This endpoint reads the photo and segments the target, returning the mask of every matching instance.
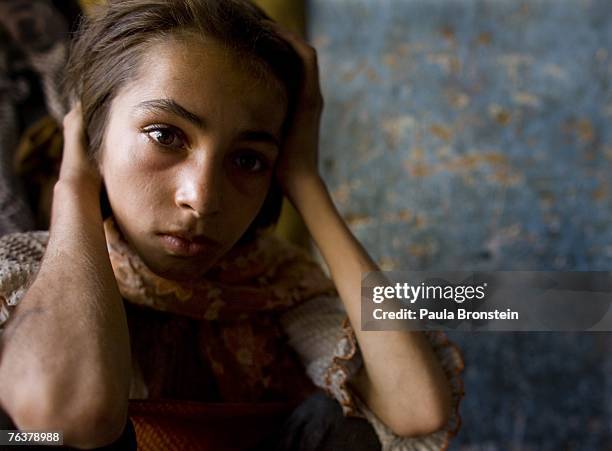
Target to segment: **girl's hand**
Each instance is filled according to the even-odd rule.
[[[275,23],[276,30],[289,42],[300,57],[303,65],[303,74],[295,110],[291,119],[279,157],[276,164],[276,177],[285,193],[290,199],[297,188],[306,180],[319,177],[318,159],[319,132],[321,115],[324,103],[320,88],[318,67],[316,50],[302,39],[293,33],[282,28]]]
[[[62,161],[60,170],[59,181],[67,183],[76,184],[78,188],[88,189],[92,189],[99,192],[101,185],[101,177],[99,171],[88,155],[84,131],[81,106],[79,101],[63,119],[63,129],[64,143]]]

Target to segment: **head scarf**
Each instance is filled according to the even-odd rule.
[[[209,361],[223,401],[256,401],[264,399],[271,393],[293,393],[298,398],[312,388],[296,358],[289,350],[284,332],[278,321],[279,315],[304,302],[320,295],[336,294],[333,283],[306,251],[288,243],[268,232],[259,233],[254,241],[234,247],[212,267],[202,279],[195,282],[183,283],[162,278],[151,271],[125,241],[113,218],[108,218],[104,225],[110,259],[121,295],[129,302],[159,311],[190,318],[199,321],[199,350]]]

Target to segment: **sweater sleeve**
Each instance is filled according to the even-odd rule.
[[[459,349],[446,336],[443,332],[427,331],[423,332],[431,344],[451,384],[454,408],[450,418],[444,428],[429,435],[414,437],[400,437],[393,433],[369,408],[351,388],[348,382],[364,364],[354,331],[338,296],[319,296],[292,309],[282,316],[281,322],[288,336],[289,342],[299,355],[311,380],[339,402],[345,415],[362,417],[369,421],[378,435],[383,451],[418,451],[447,450],[451,439],[458,433],[461,422],[459,411],[459,403],[464,394],[463,384],[460,374],[465,366]]]
[[[12,312],[23,296],[38,270],[45,250],[49,232],[38,232],[17,233],[5,235],[0,239],[0,332],[2,331]]]

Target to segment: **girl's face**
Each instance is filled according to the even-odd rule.
[[[281,129],[287,110],[287,102],[283,86],[270,75],[257,77],[237,54],[215,42],[203,43],[195,38],[182,38],[156,44],[147,52],[137,76],[117,93],[111,105],[100,161],[100,168],[114,216],[126,240],[154,272],[169,279],[186,280],[199,277],[236,243],[259,212],[271,184],[274,164],[280,150]]]

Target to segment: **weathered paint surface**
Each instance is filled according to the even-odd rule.
[[[612,72],[612,1],[600,0],[310,0],[308,32],[319,53],[326,108],[322,133],[321,166],[336,203],[356,234],[384,269],[610,270],[612,266]],[[463,348],[466,361],[466,397],[460,408],[465,424],[452,449],[591,450],[612,449],[612,334],[544,333],[485,333],[470,335],[448,334]]]

